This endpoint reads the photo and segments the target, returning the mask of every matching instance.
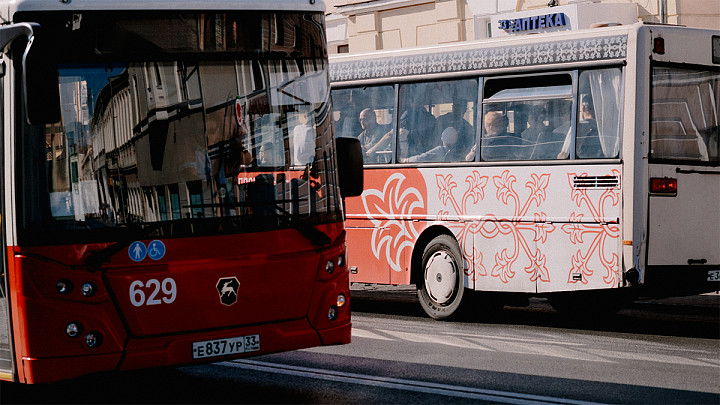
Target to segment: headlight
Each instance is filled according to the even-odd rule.
[[[102,336],[100,333],[95,331],[90,331],[85,337],[85,343],[88,347],[93,348],[94,348],[98,346],[102,343]]]
[[[63,295],[67,295],[68,294],[72,291],[73,287],[73,285],[71,281],[66,279],[61,279],[63,280],[59,280],[56,284],[56,288],[57,292]]]
[[[89,297],[95,294],[95,287],[93,283],[89,282],[87,282],[82,285],[81,289],[84,296]]]
[[[78,323],[72,322],[66,325],[65,334],[70,337],[75,337],[79,334],[81,330],[81,326]]]

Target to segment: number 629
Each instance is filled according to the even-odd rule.
[[[137,307],[145,305],[158,305],[164,303],[169,304],[175,301],[177,294],[177,289],[176,282],[171,278],[166,278],[161,282],[156,279],[151,279],[146,282],[138,280],[132,282],[129,291],[129,295],[132,305]]]

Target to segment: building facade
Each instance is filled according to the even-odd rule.
[[[589,28],[595,24],[627,24],[639,21],[683,25],[691,27],[710,28],[720,28],[720,0],[374,0],[326,0],[327,10],[326,20],[330,53],[357,53],[476,40],[494,37],[553,31]]]

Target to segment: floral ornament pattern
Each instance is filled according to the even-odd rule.
[[[615,223],[608,223],[606,219],[606,209],[608,205],[614,207],[618,206],[620,202],[620,192],[619,187],[611,187],[604,189],[597,201],[593,201],[587,188],[574,187],[577,178],[588,177],[587,173],[580,174],[568,173],[568,180],[572,189],[571,196],[572,201],[580,208],[584,205],[589,211],[593,221],[589,222],[584,220],[584,215],[573,212],[570,218],[570,222],[561,227],[564,232],[570,236],[571,243],[575,245],[583,245],[587,237],[593,239],[585,251],[578,249],[572,257],[572,267],[568,277],[568,283],[588,283],[588,277],[593,276],[594,270],[589,264],[592,258],[596,256],[605,271],[602,280],[609,285],[617,285],[617,273],[619,266],[619,258],[617,253],[608,254],[606,249],[609,244],[611,253],[616,245],[612,244],[620,237],[620,226]],[[613,176],[620,180],[620,174],[618,170],[612,170]],[[583,274],[580,279],[573,278],[574,274]]]
[[[480,176],[479,172],[474,171],[465,179],[468,186],[459,203],[455,198],[453,194],[453,189],[458,186],[453,180],[453,175],[444,176],[440,174],[436,174],[436,183],[438,187],[438,193],[440,200],[446,207],[449,205],[457,216],[465,215],[468,211],[468,205],[471,199],[474,205],[484,198],[484,189],[487,184],[488,180],[487,176]],[[447,222],[449,226],[453,231],[460,243],[460,247],[464,257],[464,272],[474,280],[480,275],[486,275],[487,273],[482,263],[483,258],[482,253],[473,246],[472,239],[472,235],[477,232],[477,224],[473,222],[466,222]],[[443,209],[438,212],[439,219],[443,221],[450,219],[450,210]],[[477,269],[475,273],[471,272],[473,268]]]
[[[540,249],[534,249],[530,244],[525,234],[532,233],[532,241],[543,243],[547,240],[547,235],[555,230],[555,225],[545,222],[546,214],[542,212],[533,212],[533,217],[537,222],[526,222],[519,220],[526,217],[533,204],[539,208],[546,199],[546,192],[550,178],[549,174],[531,174],[531,179],[524,185],[530,192],[527,200],[523,201],[513,185],[518,179],[507,170],[500,175],[493,177],[493,182],[497,188],[496,197],[506,205],[514,206],[514,217],[507,218],[493,217],[493,220],[483,222],[479,232],[486,238],[494,238],[500,235],[509,235],[513,238],[512,250],[504,249],[495,255],[495,264],[490,275],[498,278],[505,284],[516,275],[513,266],[518,260],[522,250],[530,263],[523,270],[530,275],[530,281],[550,282],[550,277],[546,264],[546,258]]]
[[[491,275],[500,279],[504,284],[516,275],[513,267],[523,251],[530,262],[524,269],[530,276],[530,280],[549,282],[550,278],[546,265],[545,255],[541,251],[533,249],[527,240],[526,233],[532,233],[532,241],[543,243],[547,240],[547,235],[555,229],[554,225],[545,223],[546,214],[541,212],[533,213],[536,223],[518,221],[526,216],[534,203],[538,208],[546,199],[546,191],[550,178],[549,174],[531,174],[531,180],[524,185],[531,193],[523,203],[514,186],[517,178],[507,170],[499,176],[493,176],[493,184],[497,187],[496,198],[504,204],[513,206],[513,215],[509,217],[501,217],[494,215],[487,215],[487,219],[482,221],[464,221],[447,225],[453,228],[466,258],[465,273],[475,281],[481,276],[487,276],[487,270],[483,262],[483,254],[473,246],[472,239],[478,233],[486,238],[491,239],[504,235],[512,237],[512,250],[508,247],[495,255],[495,263],[491,271]],[[465,179],[468,186],[458,204],[453,194],[453,189],[458,186],[452,179],[452,175],[436,175],[439,198],[445,207],[453,210],[458,217],[468,214],[469,203],[476,204],[485,197],[485,189],[490,179],[486,176],[481,176],[478,171],[474,171]],[[438,213],[441,218],[450,216],[449,210],[442,210]]]
[[[450,228],[459,243],[464,259],[464,272],[469,279],[476,281],[482,278],[493,279],[503,285],[518,281],[545,284],[550,287],[580,283],[584,285],[617,285],[618,255],[615,248],[620,232],[617,215],[620,199],[619,170],[612,170],[611,175],[594,176],[566,172],[555,174],[511,171],[507,169],[482,176],[482,170],[473,170],[465,175],[464,183],[457,182],[458,172],[423,174],[419,171],[383,172],[383,176],[374,177],[376,188],[367,188],[362,196],[364,227],[371,227],[372,236],[368,240],[373,256],[395,272],[403,272],[403,264],[423,230],[434,223]],[[567,278],[561,273],[551,273],[547,267],[562,269],[572,268]],[[518,188],[518,175],[526,178],[524,188]],[[593,178],[602,180],[596,185],[587,185]],[[568,178],[568,183],[550,180],[557,178]],[[602,182],[609,178],[614,179],[611,185]],[[477,237],[492,243],[479,242],[476,247]],[[598,269],[605,269],[600,280]],[[592,284],[588,279],[598,273]],[[518,272],[527,276],[518,280]]]
[[[417,188],[405,186],[406,177],[402,174],[396,173],[389,176],[383,187],[383,190],[369,189],[362,194],[362,200],[365,212],[370,214],[373,227],[372,238],[372,253],[379,260],[383,255],[392,270],[398,272],[402,271],[401,261],[404,249],[412,249],[419,235],[412,222],[408,220],[412,214],[424,214],[425,203],[422,194]]]

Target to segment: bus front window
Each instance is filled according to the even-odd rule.
[[[44,239],[54,232],[69,232],[81,239],[85,230],[140,226],[151,229],[162,227],[165,235],[180,236],[189,232],[232,232],[282,228],[301,222],[320,223],[338,220],[341,209],[330,157],[334,155],[328,113],[329,92],[324,54],[314,44],[323,39],[315,15],[257,13],[255,24],[237,25],[252,20],[242,13],[183,13],[142,17],[121,13],[94,19],[95,14],[87,13],[73,30],[61,23],[72,16],[36,13],[26,15],[26,20],[40,22],[55,42],[60,88],[61,122],[48,126],[25,126],[19,138],[25,147],[20,156],[25,181],[20,185],[26,205],[21,209],[26,238]],[[267,27],[271,24],[295,25],[298,29],[282,31],[285,39],[261,37],[279,33]],[[112,19],[115,30],[104,30],[93,22]],[[187,26],[187,33],[178,36],[177,24]],[[101,238],[112,238],[112,233],[103,232]],[[32,232],[40,227],[49,233]]]

